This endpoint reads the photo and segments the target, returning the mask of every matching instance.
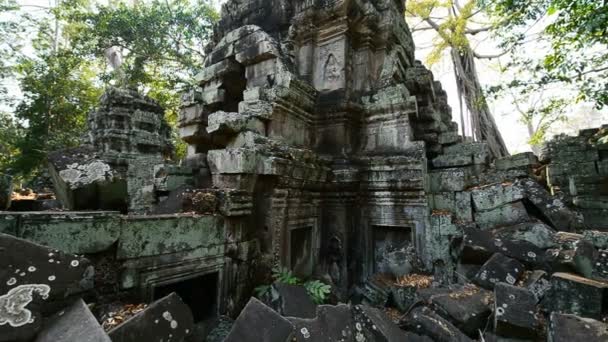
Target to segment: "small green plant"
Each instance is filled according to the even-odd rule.
[[[308,293],[316,304],[320,304],[324,303],[327,297],[331,292],[331,286],[324,283],[318,280],[308,281],[308,282],[304,283],[304,287],[305,287]]]
[[[279,283],[293,285],[302,285],[315,303],[320,304],[324,303],[328,295],[331,291],[331,286],[324,283],[318,280],[312,280],[304,282],[294,275],[292,271],[287,268],[275,267],[272,274],[273,283]],[[260,285],[254,289],[255,296],[259,298],[265,295],[270,289],[271,285]]]
[[[276,267],[273,269],[273,273],[272,277],[275,282],[283,283],[285,284],[296,285],[300,283],[300,279],[293,275],[292,271],[287,268]]]

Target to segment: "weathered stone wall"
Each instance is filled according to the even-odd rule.
[[[163,156],[171,153],[170,129],[164,118],[164,109],[153,100],[130,90],[110,88],[102,96],[97,109],[89,114],[88,120],[89,128],[85,144],[76,148],[49,153],[49,168],[56,192],[64,207],[73,210],[116,210],[142,213],[148,211],[154,203],[154,166],[163,163]]]
[[[343,289],[385,267],[385,256],[375,254],[374,240],[387,233],[395,240],[386,246],[386,253],[414,244],[422,251],[428,209],[425,193],[427,160],[424,139],[438,152],[444,144],[453,143],[456,126],[452,124],[444,93],[428,71],[413,59],[413,42],[402,15],[403,3],[389,1],[328,3],[314,1],[302,3],[261,1],[257,3],[231,1],[226,3],[204,69],[196,78],[201,87],[184,96],[179,135],[189,144],[187,160],[206,160],[213,186],[222,189],[236,189],[252,193],[255,230],[261,242],[262,250],[276,264],[292,268],[300,247],[292,238],[304,236],[305,254],[317,275],[325,276]],[[419,107],[424,109],[426,116],[420,114]],[[309,269],[301,275],[312,275]]]
[[[239,223],[218,215],[198,215],[194,214],[166,215],[124,216],[117,212],[96,212],[4,212],[0,214],[0,233],[8,234],[67,253],[86,255],[96,262],[95,266],[99,274],[96,285],[98,292],[107,298],[99,299],[106,302],[112,298],[119,298],[123,292],[129,292],[144,301],[152,300],[155,287],[168,283],[177,282],[203,274],[218,272],[219,276],[217,290],[218,313],[234,310],[234,304],[227,302],[250,294],[251,288],[245,287],[239,296],[239,286],[245,286],[249,277],[249,263],[257,257],[259,249],[257,241],[240,232],[244,230]],[[104,293],[103,288],[117,289],[115,293]],[[114,269],[108,269],[97,262],[113,265]],[[111,281],[105,284],[104,279]]]
[[[604,230],[608,228],[606,220],[608,216],[608,145],[597,140],[607,128],[603,127],[583,130],[576,136],[561,135],[546,143],[541,150],[540,159],[542,163],[546,165],[546,181],[553,194],[563,197],[568,204],[573,206],[582,213],[585,225],[590,228]]]

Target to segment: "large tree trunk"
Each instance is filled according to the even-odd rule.
[[[452,48],[451,53],[459,95],[465,102],[471,117],[471,130],[473,137],[476,141],[486,141],[492,155],[496,158],[504,157],[510,155],[507,149],[490,111],[481,87],[475,65],[474,55],[470,47],[465,48]]]

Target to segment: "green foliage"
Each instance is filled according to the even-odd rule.
[[[20,79],[20,87],[23,94],[23,99],[17,106],[14,113],[16,118],[27,123],[24,134],[14,145],[19,151],[10,164],[15,173],[26,177],[44,163],[47,153],[53,150],[78,145],[79,139],[86,127],[86,115],[95,105],[101,93],[101,89],[94,84],[94,78],[95,74],[88,63],[67,50],[61,50],[54,53],[41,54],[40,59],[25,59],[21,61],[17,68]]]
[[[274,281],[276,282],[293,285],[296,285],[300,283],[300,279],[299,279],[294,275],[293,275],[292,271],[287,268],[275,267],[273,270],[273,274],[272,276]]]
[[[316,304],[320,304],[324,303],[327,297],[331,292],[331,286],[323,283],[317,279],[313,281],[309,281],[304,284],[304,288],[305,287],[308,293]]]
[[[188,83],[192,75],[201,68],[204,56],[203,46],[208,42],[214,22],[218,19],[218,15],[206,2],[183,0],[164,1],[156,0],[132,6],[122,3],[112,6],[98,6],[94,10],[85,5],[74,3],[81,1],[68,0],[57,10],[58,14],[69,23],[70,31],[73,36],[72,45],[79,53],[104,59],[104,52],[111,47],[119,48],[123,56],[123,70],[126,76],[125,82],[130,86],[148,86],[160,77],[171,85]]]
[[[287,268],[275,267],[272,274],[273,283],[280,283],[292,285],[302,285],[315,303],[320,304],[324,303],[331,292],[331,286],[324,283],[318,280],[311,280],[304,282],[294,275],[292,271]],[[253,290],[256,297],[261,297],[268,293],[271,288],[271,285],[260,285]]]
[[[567,89],[572,89],[576,92],[567,103],[586,101],[593,102],[598,109],[608,105],[608,88],[605,83],[608,72],[608,4],[604,1],[580,0],[540,0],[536,1],[518,0],[483,0],[482,3],[489,15],[502,23],[494,32],[501,43],[502,48],[511,52],[512,59],[503,69],[513,75],[513,79],[495,87],[492,91],[514,91],[521,94],[539,92],[548,87]],[[546,48],[548,53],[539,56],[530,55],[525,45],[530,43],[529,31],[539,26],[541,27],[533,43]]]
[[[458,12],[452,11],[453,1],[423,0],[412,0],[406,2],[406,14],[412,17],[428,23],[432,29],[436,31],[437,35],[434,39],[434,44],[432,50],[427,57],[427,62],[430,66],[440,61],[444,52],[449,48],[464,50],[470,48],[470,43],[466,34],[468,26],[473,18],[473,12],[476,8],[476,0],[468,0],[460,8]],[[438,12],[444,14],[441,21],[434,20]]]
[[[23,139],[24,132],[24,128],[11,114],[4,112],[0,112],[0,173],[12,173],[9,167],[11,163],[15,158],[19,152],[19,151],[15,143]]]
[[[0,97],[3,106],[14,108],[11,118],[20,126],[19,134],[9,137],[4,130],[0,133],[0,144],[7,157],[0,158],[0,168],[25,177],[42,165],[49,151],[77,145],[85,128],[87,114],[95,106],[104,86],[117,83],[134,88],[157,100],[167,109],[166,118],[170,125],[176,127],[178,118],[180,93],[202,66],[204,55],[203,47],[209,39],[212,25],[219,17],[206,2],[196,0],[148,1],[132,6],[114,0],[107,7],[94,0],[63,0],[58,8],[35,7],[45,15],[32,16],[14,0],[5,0],[0,3],[0,15],[7,12],[9,20],[0,22],[0,52],[4,56],[0,63],[0,80],[18,83],[23,96],[18,102],[11,102],[7,95]],[[117,77],[106,66],[104,51],[111,47],[119,48],[122,53],[124,62],[117,74],[125,77]],[[186,146],[173,130],[177,157],[185,155]],[[29,49],[24,54],[24,47],[30,45]],[[0,95],[7,90],[0,87]]]

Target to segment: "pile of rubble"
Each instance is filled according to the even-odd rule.
[[[93,281],[95,273],[90,261],[83,257],[39,245],[8,235],[0,234],[0,293],[4,293],[0,298],[0,341],[71,342],[183,341],[193,328],[193,316],[189,308],[175,292],[146,306],[135,306],[120,313],[126,317],[121,317],[118,323],[116,315],[106,321],[103,327],[83,299],[89,297],[94,289]]]

